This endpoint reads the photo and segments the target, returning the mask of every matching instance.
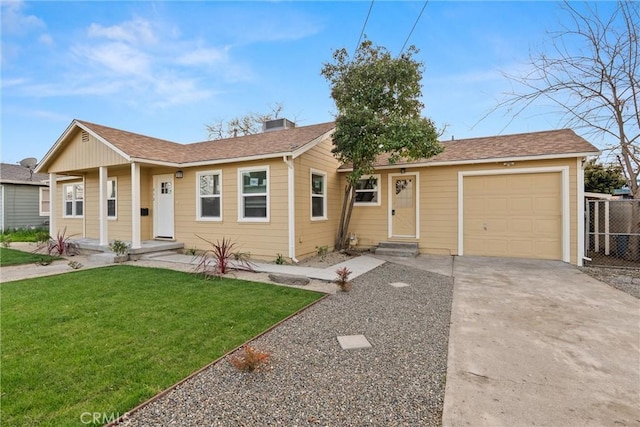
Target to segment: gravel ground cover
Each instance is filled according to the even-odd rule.
[[[264,372],[245,374],[237,372],[225,359],[188,380],[172,391],[127,417],[123,425],[132,426],[166,425],[255,426],[375,425],[396,426],[407,425],[440,426],[445,386],[449,327],[453,287],[451,278],[391,263],[385,264],[354,280],[351,292],[333,295],[301,313],[254,341],[251,346],[272,353],[270,365]],[[363,334],[373,346],[367,349],[344,350],[338,345],[337,336]],[[409,283],[408,287],[396,288],[389,286],[393,282]]]
[[[613,287],[640,299],[640,270],[633,269],[602,267],[583,267],[581,271]]]

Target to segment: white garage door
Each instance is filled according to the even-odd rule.
[[[469,176],[463,177],[463,251],[465,255],[515,257],[562,260],[562,174],[557,172],[501,175]]]

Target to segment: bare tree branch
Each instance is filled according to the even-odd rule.
[[[597,4],[580,7],[566,0],[561,9],[570,17],[568,24],[551,33],[547,53],[530,53],[527,72],[519,75],[503,73],[518,89],[505,93],[505,99],[480,120],[483,120],[495,111],[504,109],[512,117],[508,124],[532,107],[549,103],[561,116],[566,126],[584,130],[589,135],[600,139],[608,147],[615,147],[615,153],[622,168],[624,176],[634,198],[640,198],[638,185],[640,148],[640,102],[638,98],[640,87],[638,76],[639,67],[640,3],[619,0],[611,14],[601,13]]]

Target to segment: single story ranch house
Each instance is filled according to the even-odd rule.
[[[186,248],[208,249],[208,244],[199,237],[212,241],[228,237],[255,259],[273,260],[279,253],[294,261],[315,254],[318,248],[334,246],[348,167],[338,163],[331,153],[334,122],[298,127],[284,118],[265,123],[263,133],[186,145],[74,119],[38,165],[37,172],[50,174],[50,229],[53,236],[66,227],[67,234],[95,240],[105,247],[114,239],[129,241],[133,251],[149,240],[179,241]],[[374,173],[360,180],[349,232],[358,248],[372,248],[383,242],[415,242],[421,253],[434,254],[520,257],[559,260],[581,266],[584,247],[583,164],[586,157],[599,154],[595,147],[569,129],[548,131],[448,141],[443,143],[444,152],[430,159],[390,164],[384,156],[378,159]]]

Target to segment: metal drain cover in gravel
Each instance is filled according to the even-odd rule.
[[[347,336],[338,336],[337,338],[343,350],[344,349],[353,349],[368,348],[372,347],[371,345],[364,335],[351,335]]]
[[[390,283],[390,286],[397,288],[406,287],[410,286],[409,284],[401,282],[393,282],[395,283]]]

